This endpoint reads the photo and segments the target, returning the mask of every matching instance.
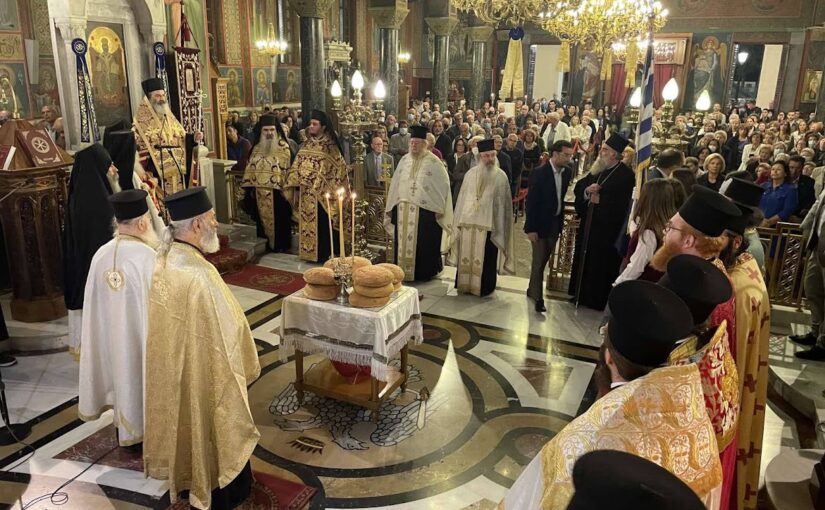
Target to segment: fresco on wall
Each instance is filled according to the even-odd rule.
[[[692,41],[692,49],[690,55],[688,76],[685,85],[685,92],[683,98],[683,105],[694,105],[703,91],[707,90],[712,103],[724,103],[726,79],[730,61],[731,44],[732,34],[698,34],[694,33]]]
[[[128,85],[123,44],[122,25],[98,24],[90,22],[88,40],[89,47],[88,56],[88,62],[92,85],[95,110],[98,122],[102,125],[108,126],[122,120],[131,118],[130,104],[128,92]]]
[[[227,85],[228,107],[238,107],[245,106],[244,70],[240,67],[220,67],[220,74],[228,79]]]
[[[18,16],[17,4],[15,0],[2,0],[0,3],[0,30],[16,31],[21,29]]]
[[[449,38],[449,54],[450,70],[461,69],[471,69],[472,65],[472,42],[469,35],[467,21],[459,17],[459,22]],[[434,41],[435,35],[431,32],[427,23],[422,23],[426,36],[422,38],[422,54],[424,57],[425,66],[432,67],[434,59]]]
[[[667,3],[670,13],[668,17],[672,19],[685,18],[715,18],[744,17],[742,13],[754,13],[751,17],[767,15],[774,17],[797,17],[801,15],[803,0],[730,0],[723,2],[708,0],[678,0]]]
[[[5,109],[11,112],[14,110],[14,99],[12,95],[12,88],[16,97],[17,107],[22,118],[28,118],[30,113],[29,104],[29,98],[26,84],[25,65],[22,63],[4,63],[0,65],[0,109]]]
[[[39,111],[45,106],[59,106],[59,90],[54,63],[41,58],[39,66],[39,84],[32,84],[32,96],[36,110]]]
[[[277,73],[277,86],[279,94],[277,101],[287,103],[301,102],[301,74],[299,68],[285,68],[279,67]]]
[[[271,70],[267,68],[253,69],[254,79],[252,85],[254,93],[254,106],[261,107],[272,102],[271,93]]]

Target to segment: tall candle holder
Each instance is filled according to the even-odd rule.
[[[336,298],[336,302],[341,305],[348,305],[348,296],[347,289],[352,285],[352,265],[348,262],[347,262],[345,257],[339,257],[333,267],[334,277],[336,282],[339,286],[339,292]]]

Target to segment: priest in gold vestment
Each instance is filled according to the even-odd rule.
[[[349,171],[336,134],[326,114],[313,109],[307,130],[308,138],[300,148],[287,174],[286,185],[289,189],[285,194],[296,212],[299,226],[299,259],[313,262],[323,262],[332,256],[339,234],[336,228],[338,224],[338,217],[336,191],[343,187],[348,192],[350,188]],[[330,242],[329,221],[331,216],[333,228],[332,241],[333,246],[329,246]],[[331,197],[329,202],[324,198],[328,192]],[[332,210],[327,210],[328,202]]]
[[[177,500],[181,491],[188,491],[189,504],[196,508],[218,510],[235,508],[250,494],[252,478],[249,460],[260,436],[249,408],[247,388],[260,374],[257,352],[244,312],[216,269],[203,255],[219,250],[215,214],[204,187],[193,187],[168,197],[165,202],[173,223],[165,231],[154,272],[149,307],[149,328],[146,348],[144,454],[145,474],[168,482],[172,503]]]
[[[727,233],[731,241],[720,257],[724,261],[735,292],[735,340],[733,350],[739,375],[740,411],[737,441],[737,456],[734,499],[730,507],[740,510],[753,510],[757,508],[757,495],[759,488],[760,467],[768,383],[768,357],[770,333],[770,302],[765,282],[759,265],[749,252],[745,232],[757,225],[758,221],[754,213],[758,208],[763,190],[754,183],[733,178],[724,193],[742,210],[742,215],[729,223]]]
[[[610,316],[605,337],[604,356],[611,375],[613,389],[558,433],[527,466],[510,490],[499,508],[525,510],[536,509],[565,510],[573,492],[571,477],[574,464],[582,455],[595,450],[617,450],[631,453],[655,462],[681,479],[699,496],[709,510],[718,508],[722,479],[714,432],[706,411],[699,371],[695,365],[662,367],[677,341],[688,336],[693,326],[691,314],[686,304],[671,291],[654,283],[636,280],[622,283],[613,288],[609,298]]]
[[[495,290],[499,271],[514,274],[515,270],[514,250],[512,233],[513,213],[511,194],[507,175],[498,165],[493,140],[483,140],[476,143],[481,161],[466,174],[457,200],[452,229],[452,244],[448,262],[457,268],[456,287],[460,293],[469,293],[479,296],[487,296]]]
[[[429,281],[443,270],[442,254],[449,250],[453,217],[453,207],[448,173],[442,161],[427,149],[426,135],[428,130],[422,126],[412,126],[409,144],[409,152],[402,157],[393,174],[385,206],[384,226],[388,234],[394,237],[395,261],[405,271],[405,281]]]
[[[249,203],[248,212],[255,213],[255,218],[267,239],[269,249],[276,252],[288,251],[291,246],[292,209],[282,192],[284,188],[291,161],[291,154],[287,139],[275,115],[263,115],[256,128],[260,131],[244,172],[241,186],[246,188],[245,202]]]
[[[142,83],[145,96],[139,105],[133,121],[133,127],[136,134],[140,162],[144,169],[155,175],[161,183],[158,193],[162,196],[174,193],[183,189],[187,171],[187,152],[191,152],[194,142],[202,139],[202,134],[198,133],[193,137],[188,137],[183,127],[173,114],[169,106],[162,80],[152,77]],[[159,148],[155,146],[165,146],[170,148]]]

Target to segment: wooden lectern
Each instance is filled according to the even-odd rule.
[[[61,235],[64,210],[67,199],[66,170],[72,163],[72,158],[58,147],[59,161],[38,167],[23,146],[18,131],[32,130],[35,126],[24,120],[8,120],[0,129],[0,144],[17,148],[8,170],[0,170],[0,220],[9,262],[13,294],[11,305],[12,319],[24,322],[42,322],[56,319],[67,315],[63,297],[63,277]]]

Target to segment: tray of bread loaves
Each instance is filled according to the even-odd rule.
[[[397,265],[386,263],[372,265],[369,260],[361,257],[347,258],[346,263],[353,265],[352,282],[353,286],[349,291],[349,304],[354,307],[361,308],[377,308],[386,305],[390,300],[394,292],[401,288],[404,277],[404,271]],[[334,300],[337,296],[339,287],[336,283],[334,269],[339,259],[331,259],[325,263],[325,267],[308,269],[303,275],[305,282],[304,293],[307,298],[315,300],[328,301]]]

